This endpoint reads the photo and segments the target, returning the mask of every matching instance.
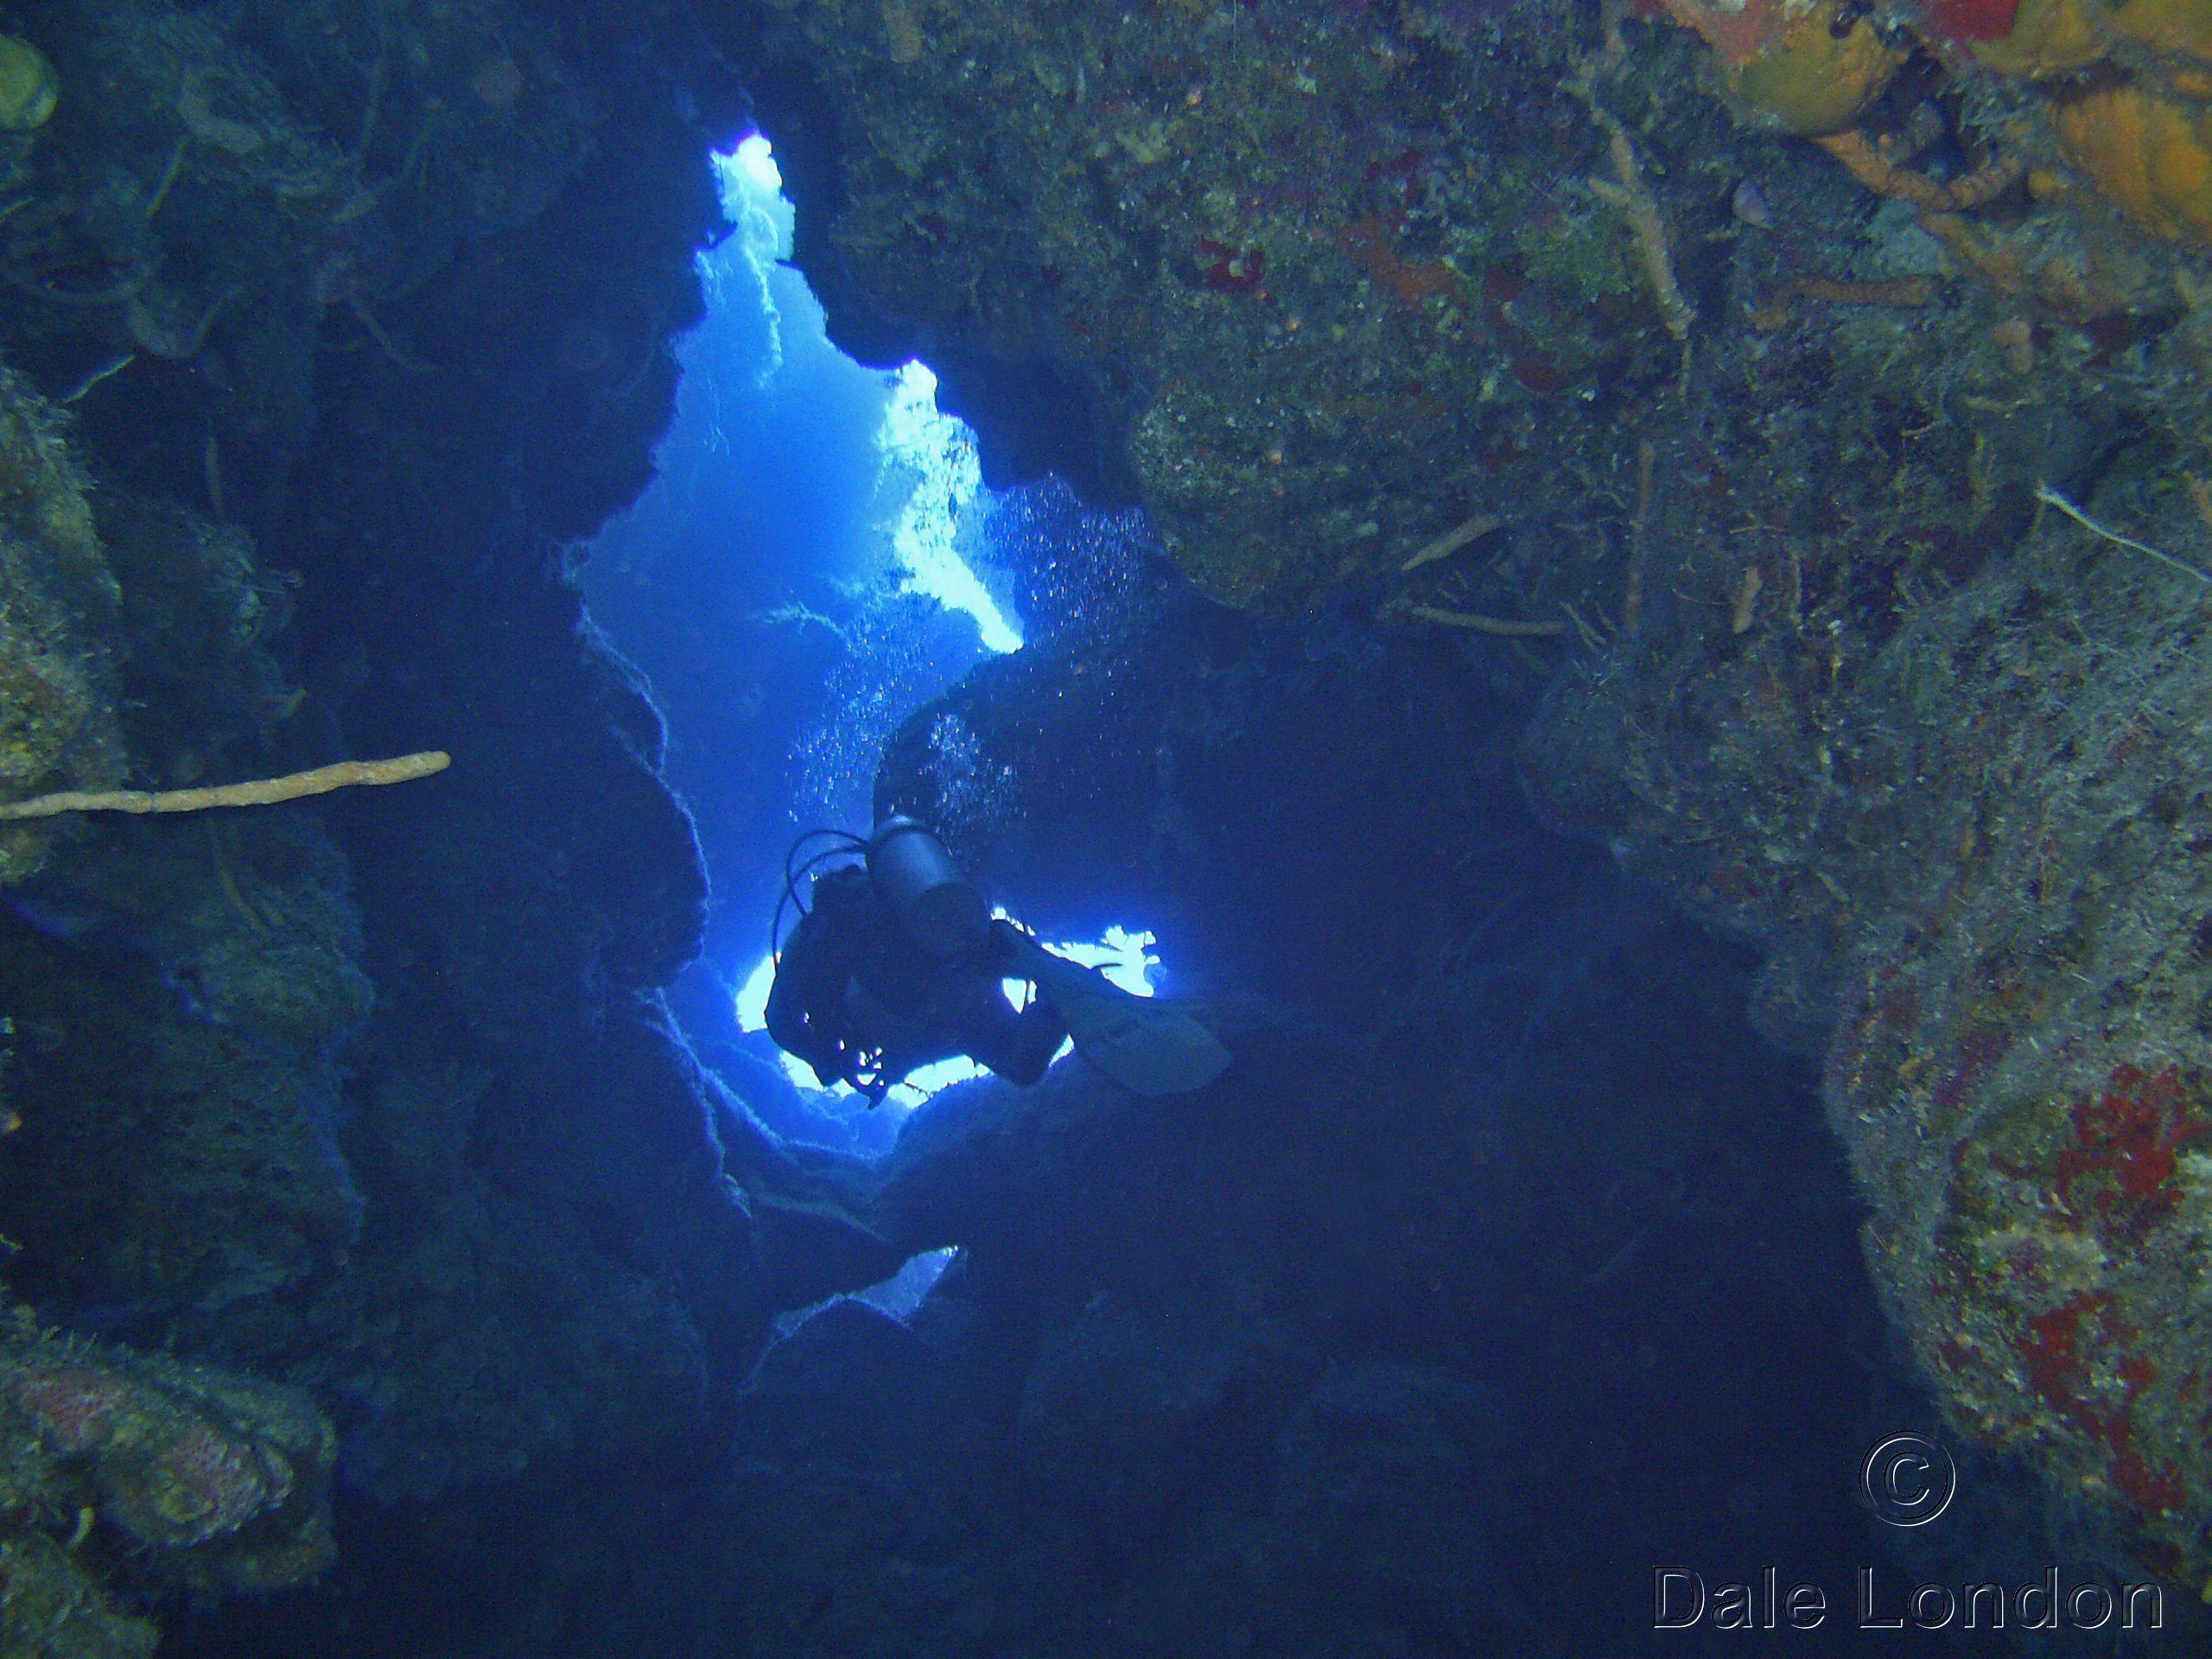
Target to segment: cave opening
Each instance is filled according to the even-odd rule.
[[[1114,1379],[1104,1416],[1142,1415],[1152,1354],[1230,1366],[1206,1344],[1280,1317],[1359,1377],[1351,1404],[1318,1393],[1306,1408],[1419,1419],[1437,1378],[1452,1377],[1454,1433],[1520,1434],[1565,1476],[1517,1533],[1501,1526],[1434,1579],[1552,1616],[1618,1624],[1623,1607],[1561,1612],[1549,1535],[1604,1537],[1609,1580],[1630,1582],[1641,1554],[1774,1548],[1841,1573],[1854,1538],[1827,1468],[1866,1392],[1842,1357],[1878,1340],[1853,1256],[1851,1190],[1802,1068],[1751,1043],[1742,1009],[1755,963],[1661,912],[1599,851],[1539,826],[1515,785],[1512,756],[1531,692],[1484,677],[1449,645],[1407,636],[1355,600],[1286,619],[1213,606],[1168,574],[1140,515],[1089,511],[1058,483],[986,490],[975,435],[935,411],[925,368],[861,369],[823,340],[820,308],[785,257],[791,224],[759,147],[723,165],[733,235],[703,261],[709,315],[682,351],[686,373],[653,489],[603,533],[583,577],[594,615],[648,677],[671,728],[665,776],[692,809],[715,889],[705,950],[671,995],[696,1049],[778,1135],[884,1160],[894,1187],[954,1209],[964,1265],[925,1304],[952,1252],[921,1251],[859,1297],[913,1325],[937,1364],[963,1351],[963,1323],[1065,1319],[1021,1386],[1026,1457],[1069,1479],[1052,1438],[1092,1408],[1047,1397],[1095,1367]],[[819,1097],[761,1032],[764,929],[788,839],[813,822],[867,822],[885,779],[936,800],[1043,905],[1046,938],[1107,937],[1141,989],[1154,941],[1117,907],[1122,880],[1189,942],[1199,988],[1272,999],[1243,1087],[1280,1113],[1288,1141],[1211,1121],[1183,1147],[1142,1115],[1061,1094],[1104,1148],[1099,1173],[1068,1174],[1065,1241],[1015,1244],[1025,1153],[897,1155],[899,1114]],[[865,1355],[895,1371],[918,1351],[834,1296],[786,1310],[743,1403],[742,1454],[779,1468],[823,1433],[812,1374]],[[1770,1399],[1696,1334],[1705,1308],[1745,1309],[1758,1353],[1795,1357],[1801,1391]],[[917,1454],[875,1444],[892,1408],[864,1386],[843,1401],[855,1464],[903,1470]],[[1294,1423],[1283,1467],[1229,1478],[1227,1508],[1262,1513],[1296,1486]],[[1110,1533],[1123,1493],[1077,1482],[1053,1523]],[[1208,1208],[1238,1190],[1283,1195],[1253,1237],[1231,1238]],[[1146,1170],[1121,1196],[1160,1262],[1086,1211],[1088,1192]],[[1019,1366],[938,1402],[945,1423],[996,1408]],[[1259,1315],[1221,1287],[1264,1260]],[[1229,1392],[1211,1408],[1231,1438],[1249,1426]],[[1171,1294],[1160,1275],[1186,1274],[1205,1288]],[[1611,1445],[1592,1445],[1582,1422],[1610,1421]],[[1737,1436],[1710,1468],[1695,1450]]]
[[[1099,543],[1098,558],[1136,556],[1129,535],[1108,536],[1055,480],[995,491],[984,485],[976,433],[936,405],[937,377],[918,359],[886,370],[861,366],[828,340],[823,308],[791,259],[795,214],[766,137],[756,131],[713,159],[729,234],[698,257],[707,315],[678,350],[684,373],[652,485],[599,536],[581,573],[590,615],[613,646],[643,673],[669,730],[665,774],[691,812],[710,879],[705,944],[671,999],[701,1058],[748,1082],[755,1106],[779,1132],[802,1141],[879,1147],[906,1112],[937,1090],[985,1072],[964,1056],[921,1067],[891,1091],[880,1122],[855,1118],[860,1097],[844,1083],[821,1089],[804,1062],[774,1050],[763,1016],[774,965],[768,926],[791,840],[812,826],[869,823],[879,758],[899,725],[980,663],[1020,650],[1027,621],[1003,551],[1007,541],[1033,532],[1040,497],[1058,510],[1057,535]],[[1051,947],[1141,997],[1152,995],[1157,936],[1117,915],[1087,938],[1053,941]],[[1049,632],[1084,625],[1087,594],[1065,585],[1047,594],[1032,583],[1021,595]]]

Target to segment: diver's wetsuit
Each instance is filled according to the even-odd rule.
[[[1067,1034],[1066,1022],[1046,998],[1036,997],[1018,1012],[1008,1001],[1001,982],[1021,976],[1014,965],[1014,944],[1020,936],[1004,920],[993,920],[974,950],[950,960],[932,957],[914,944],[883,901],[863,867],[851,866],[820,874],[813,883],[812,905],[784,946],[766,1007],[766,1027],[779,1046],[808,1063],[825,1089],[842,1080],[874,1101],[919,1066],[963,1053],[1015,1084],[1038,1082]]]

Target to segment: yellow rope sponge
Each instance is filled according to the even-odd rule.
[[[0,820],[28,819],[80,811],[120,811],[141,814],[178,812],[268,804],[358,785],[379,785],[413,780],[441,772],[451,765],[448,753],[429,750],[384,760],[340,762],[285,776],[221,785],[163,791],[62,791],[0,804]]]

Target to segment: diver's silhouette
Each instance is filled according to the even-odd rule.
[[[848,1083],[874,1103],[919,1066],[963,1053],[1016,1084],[1037,1083],[1066,1038],[1107,1076],[1142,1094],[1179,1093],[1207,1084],[1229,1064],[1229,1051],[1186,1014],[1120,992],[1099,974],[1053,955],[1005,918],[995,918],[936,836],[913,818],[890,817],[868,839],[823,830],[801,837],[786,862],[785,902],[798,907],[802,918],[779,951],[766,1022],[777,1044],[810,1065],[824,1088]],[[1003,987],[1016,979],[1033,982],[1039,994],[1017,1010]],[[833,844],[794,866],[800,846],[820,836]],[[799,903],[797,880],[812,870],[811,906]],[[856,855],[861,861],[821,868],[832,859]]]

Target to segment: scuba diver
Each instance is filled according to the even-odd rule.
[[[1055,956],[1004,918],[995,918],[935,835],[912,817],[892,816],[866,840],[839,831],[811,831],[792,845],[771,936],[775,945],[785,903],[799,910],[799,923],[779,947],[765,1018],[775,1043],[810,1066],[824,1089],[846,1082],[874,1103],[914,1069],[962,1053],[1017,1085],[1037,1083],[1065,1039],[1108,1077],[1141,1094],[1162,1095],[1198,1089],[1224,1070],[1231,1056],[1209,1031],[1179,1010],[1122,992],[1097,972]],[[1017,1010],[1003,989],[1006,980],[1031,981],[1039,994]],[[794,867],[800,847],[821,836],[833,842]],[[813,870],[810,906],[798,900],[798,878]],[[821,868],[842,855],[860,861]]]

